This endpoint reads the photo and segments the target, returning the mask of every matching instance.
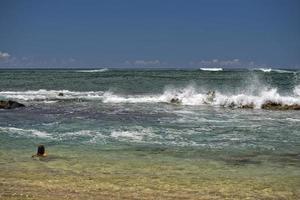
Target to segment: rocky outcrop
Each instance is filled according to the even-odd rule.
[[[254,107],[255,107],[253,103],[249,104],[243,105],[239,108],[248,109],[254,109]]]
[[[266,102],[262,104],[260,108],[266,110],[300,110],[300,104],[285,104],[272,101],[266,101]],[[250,109],[255,109],[256,107],[254,103],[244,104],[238,105],[233,102],[230,103],[222,106],[225,107],[230,108],[235,109],[233,108]]]
[[[20,107],[25,107],[25,105],[17,102],[16,101],[8,100],[0,100],[0,109],[12,109]]]
[[[264,103],[261,108],[263,109],[272,110],[300,110],[300,105],[298,104],[294,104],[288,105],[280,103],[269,101],[268,101]]]

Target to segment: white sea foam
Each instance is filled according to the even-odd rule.
[[[217,93],[215,100],[212,105],[219,105],[227,107],[241,107],[251,105],[255,108],[261,108],[263,104],[268,102],[272,102],[284,105],[289,105],[300,104],[300,98],[298,98],[290,96],[281,96],[277,91],[277,89],[269,89],[271,90],[267,90],[261,91],[259,95],[250,95],[244,94],[232,95],[230,96]]]
[[[104,68],[102,69],[87,70],[77,70],[76,72],[92,73],[101,72],[105,72],[109,70],[108,68]]]
[[[294,71],[292,71],[280,69],[265,68],[255,68],[254,71],[260,71],[268,73],[272,72],[283,73],[297,73]]]
[[[170,103],[173,98],[177,98],[183,105],[196,105],[203,104],[204,100],[207,95],[199,93],[197,93],[194,87],[190,86],[187,87],[182,89],[170,89],[166,90],[163,94],[151,95],[131,95],[123,96],[111,93],[112,92],[106,92],[103,97],[103,102],[106,103]]]
[[[247,92],[241,92],[237,94],[232,94],[224,93],[221,91],[216,91],[214,95],[203,92],[199,92],[195,87],[190,85],[184,88],[172,88],[166,89],[163,93],[159,94],[131,95],[121,95],[110,92],[95,91],[83,92],[64,90],[48,90],[26,91],[4,91],[0,92],[0,95],[6,98],[29,101],[42,101],[48,103],[55,103],[55,101],[66,100],[96,100],[105,103],[173,103],[183,105],[197,106],[202,105],[207,105],[227,107],[246,107],[261,108],[265,103],[270,102],[282,105],[300,105],[300,85],[296,86],[291,96],[284,96],[279,94],[276,88],[270,89],[266,89],[262,88],[260,92],[254,94]],[[63,92],[63,96],[59,94]]]
[[[149,141],[154,142],[153,139],[156,138],[161,138],[161,136],[154,134],[152,129],[151,128],[137,127],[132,127],[131,129],[123,130],[124,129],[117,130],[113,130],[110,135],[111,137],[120,141],[124,141],[141,142],[145,142],[149,140]]]
[[[295,91],[293,91],[296,96],[300,96],[300,85],[299,85],[295,87],[294,90]]]
[[[205,71],[223,71],[223,68],[200,68],[200,70]]]
[[[297,73],[294,71],[284,70],[278,69],[272,69],[272,71],[279,73]]]
[[[58,138],[61,140],[76,140],[80,138],[85,140],[88,139],[87,141],[92,142],[92,141],[94,142],[98,141],[99,143],[100,139],[102,143],[105,142],[107,136],[102,134],[102,132],[95,130],[78,130],[80,131],[71,132],[67,132],[61,133],[57,135],[56,134],[56,138]]]
[[[287,121],[298,122],[300,122],[300,119],[290,118],[286,118]]]
[[[124,96],[115,94],[111,92],[105,92],[103,96],[103,102],[106,103],[155,103],[160,102],[159,97],[159,95],[130,95]]]
[[[255,70],[264,72],[268,72],[268,73],[272,71],[272,69],[270,68],[257,68],[253,70]]]
[[[71,137],[76,136],[74,137],[83,136],[93,136],[99,133],[97,131],[87,130],[81,130],[79,131],[73,132],[69,132],[61,133],[61,135]]]
[[[0,127],[0,130],[6,132],[10,134],[19,135],[29,137],[34,137],[49,138],[51,137],[50,134],[49,134],[46,132],[33,129],[24,129],[12,127]]]
[[[167,103],[171,103],[172,99],[176,99],[177,103],[183,105],[209,105],[227,107],[236,107],[238,108],[250,106],[257,109],[261,108],[264,103],[270,102],[277,103],[283,105],[300,105],[300,98],[293,96],[283,96],[278,93],[277,89],[262,90],[258,95],[254,95],[245,93],[228,95],[217,91],[214,98],[212,99],[209,94],[200,93],[193,87],[189,86],[183,89],[173,89],[167,90],[161,95],[145,95],[125,96],[121,96],[110,93],[103,96],[105,96],[103,100],[104,103],[158,103],[162,102]]]
[[[123,140],[124,139],[129,139],[135,141],[141,141],[143,138],[145,134],[143,132],[131,131],[115,131],[111,133],[111,137]]]
[[[78,92],[66,90],[47,90],[41,89],[39,90],[18,91],[0,91],[0,96],[2,96],[6,98],[29,101],[47,101],[51,103],[55,103],[52,101],[59,100],[63,100],[82,99],[90,100],[102,98],[103,92],[101,91],[93,92],[95,91],[82,92]]]

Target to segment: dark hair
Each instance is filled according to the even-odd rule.
[[[44,145],[39,145],[37,151],[37,155],[44,155],[45,153],[45,149]]]

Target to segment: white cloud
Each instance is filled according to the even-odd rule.
[[[142,66],[160,66],[161,64],[165,64],[163,63],[159,60],[155,59],[157,60],[143,60],[127,61],[129,60],[125,61],[126,66],[127,65]]]
[[[7,53],[5,52],[1,52],[0,50],[0,60],[4,60],[10,57],[11,56]]]
[[[252,61],[241,61],[240,59],[234,58],[236,59],[223,60],[217,59],[207,60],[193,61],[189,62],[191,67],[213,67],[230,68],[253,68],[266,67],[266,65],[264,64],[259,64]]]
[[[27,68],[36,67],[72,67],[77,66],[81,64],[80,60],[78,60],[72,57],[68,58],[50,58],[36,57],[32,57],[22,56],[24,57],[7,56],[5,53],[5,57],[9,59],[2,59],[3,61],[1,62],[0,63],[0,67],[29,67]],[[4,54],[0,52],[2,56]],[[0,60],[1,61],[1,57]]]
[[[209,60],[191,61],[190,64],[191,65],[202,67],[242,67],[242,65],[247,64],[242,62],[239,59],[235,58],[236,59],[227,60],[223,60],[215,59]]]
[[[152,65],[159,65],[160,63],[160,61],[158,60],[138,60],[134,61],[134,64],[137,65],[147,66]]]

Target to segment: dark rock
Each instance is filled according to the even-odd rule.
[[[231,102],[228,106],[229,108],[233,108],[232,109],[236,107],[235,103]]]
[[[252,103],[250,104],[248,104],[240,106],[240,108],[247,109],[253,109],[254,108],[254,104]]]
[[[172,98],[170,101],[171,103],[178,104],[181,102],[178,98]]]
[[[62,92],[57,95],[59,96],[64,96],[64,94]]]
[[[25,105],[17,102],[16,101],[8,100],[0,100],[0,109],[11,109],[21,107],[25,107]]]
[[[287,105],[280,103],[269,101],[265,102],[262,106],[262,109],[273,110],[300,110],[300,105],[298,104]]]

